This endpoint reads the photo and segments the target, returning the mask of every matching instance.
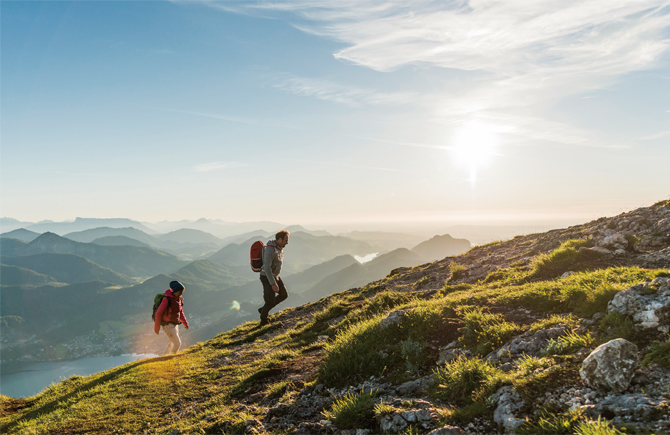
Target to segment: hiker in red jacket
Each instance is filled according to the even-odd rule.
[[[185,329],[189,329],[188,323],[183,312],[183,300],[182,295],[185,288],[179,281],[172,281],[169,289],[165,291],[165,296],[162,300],[160,305],[156,311],[154,328],[154,332],[158,335],[160,326],[162,326],[163,330],[169,338],[169,342],[164,354],[175,353],[179,350],[181,343],[178,331],[178,325],[183,324]]]

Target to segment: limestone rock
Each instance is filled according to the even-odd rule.
[[[420,394],[425,393],[426,389],[434,382],[436,376],[432,375],[415,380],[406,382],[397,387],[396,390],[400,395],[405,396],[411,396]]]
[[[439,415],[434,408],[430,408],[427,409],[398,410],[394,412],[378,416],[377,417],[377,421],[382,432],[398,432],[406,428],[411,424],[420,426],[424,429],[430,429],[434,424]]]
[[[657,278],[651,283],[645,283],[631,287],[616,294],[614,298],[608,304],[608,312],[616,311],[623,315],[627,315],[631,317],[637,326],[644,328],[653,328],[665,333],[669,332],[670,326],[670,278]]]
[[[439,355],[437,363],[439,365],[443,365],[452,361],[460,357],[465,358],[469,358],[472,356],[472,352],[466,349],[455,347],[457,345],[455,343],[451,343],[451,344],[442,349]]]
[[[610,397],[594,405],[582,407],[587,413],[595,417],[605,414],[605,415],[626,416],[634,420],[643,420],[655,414],[663,407],[667,407],[670,403],[666,400],[659,398],[653,398],[643,394],[627,394],[623,395]]]
[[[516,392],[515,392],[512,386],[503,386],[492,396],[492,400],[496,402],[497,406],[494,412],[494,421],[505,428],[507,432],[513,432],[526,421],[524,419],[518,417],[520,411],[524,405],[524,399]]]
[[[629,386],[637,365],[638,350],[636,345],[624,339],[615,339],[603,344],[597,348],[583,361],[580,373],[582,380],[589,386],[606,391],[612,391],[619,394],[625,391]]]
[[[401,323],[406,314],[406,310],[399,310],[391,313],[381,321],[381,327],[386,328],[392,325],[397,325]]]
[[[464,433],[460,428],[453,426],[444,426],[446,427],[439,428],[432,431],[427,434],[429,435],[465,435],[465,431]]]
[[[624,233],[614,233],[606,236],[596,241],[596,246],[601,247],[612,250],[616,250],[621,249],[626,250],[629,246],[629,242]]]

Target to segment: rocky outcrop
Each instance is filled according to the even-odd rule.
[[[550,339],[555,339],[566,333],[567,325],[560,324],[551,328],[534,331],[528,331],[514,339],[500,348],[488,354],[485,358],[486,361],[494,362],[498,362],[502,360],[510,360],[515,359],[523,355],[540,356],[542,350],[546,347],[547,343]]]
[[[644,283],[629,288],[616,294],[614,298],[608,303],[608,312],[615,311],[623,315],[630,316],[637,326],[643,328],[651,328],[666,333],[670,332],[670,278],[656,278],[650,283]]]
[[[624,339],[615,339],[603,344],[595,349],[584,361],[580,371],[580,375],[583,381],[589,386],[606,391],[612,391],[619,394],[625,391],[628,387],[634,375],[634,371],[637,364],[638,354],[638,350],[636,345]]]

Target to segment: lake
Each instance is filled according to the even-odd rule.
[[[90,357],[67,361],[41,362],[26,362],[3,364],[0,368],[0,394],[16,398],[33,396],[49,386],[73,375],[86,376],[101,372],[134,361],[159,356],[151,354],[129,354],[109,357]]]

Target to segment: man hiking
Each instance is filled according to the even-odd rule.
[[[169,289],[165,291],[164,296],[156,312],[155,317],[154,331],[158,336],[161,325],[163,330],[170,340],[165,351],[164,355],[177,352],[181,345],[178,330],[178,325],[183,324],[185,329],[189,329],[188,323],[183,312],[183,299],[182,294],[186,288],[178,281],[171,281]]]
[[[283,230],[276,233],[275,239],[268,242],[265,248],[263,259],[263,265],[259,275],[263,286],[263,297],[265,302],[264,306],[258,309],[260,316],[260,327],[270,324],[268,319],[269,311],[288,297],[288,293],[284,284],[280,277],[283,260],[283,248],[288,244],[290,232]]]

